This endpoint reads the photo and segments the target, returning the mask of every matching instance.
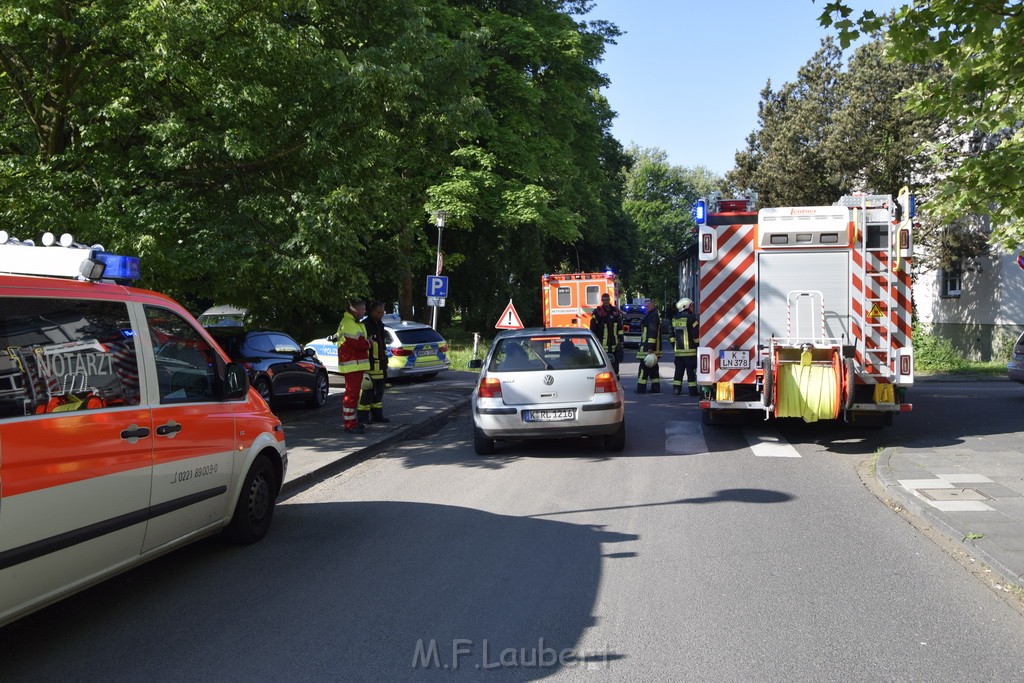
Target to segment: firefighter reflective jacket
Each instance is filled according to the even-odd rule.
[[[368,373],[372,379],[382,379],[386,377],[386,372],[389,361],[386,352],[386,345],[387,335],[383,321],[375,321],[371,316],[366,316],[361,321],[366,329],[370,344],[369,349],[369,368]]]
[[[360,322],[356,320],[350,311],[345,311],[339,326],[337,335],[338,351],[338,373],[345,374],[353,372],[370,370],[369,353],[370,344],[365,326]]]
[[[616,307],[610,305],[606,306],[602,305],[594,309],[590,323],[590,328],[605,349],[614,353],[620,349],[623,341],[623,321],[621,311]]]
[[[699,344],[698,327],[698,320],[688,309],[675,314],[672,319],[673,337],[673,345],[675,356],[695,356]]]
[[[641,324],[641,338],[638,350],[638,359],[642,359],[647,354],[652,352],[660,357],[662,351],[661,344],[661,326],[660,315],[655,308],[646,315]]]

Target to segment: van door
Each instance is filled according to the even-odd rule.
[[[231,406],[223,397],[224,393],[218,378],[218,364],[223,364],[222,358],[183,313],[162,305],[144,304],[143,309],[146,325],[146,354],[152,354],[157,380],[152,386],[154,466],[152,472],[152,506],[154,513],[147,530],[143,550],[148,551],[192,533],[220,525],[228,514],[228,495],[233,473],[235,448],[235,422]]]
[[[153,433],[152,414],[141,397],[140,367],[128,305],[123,302],[58,298],[49,290],[47,298],[0,295],[0,587],[0,620],[32,603],[51,599],[138,559],[149,515]]]

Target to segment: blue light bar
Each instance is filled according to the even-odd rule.
[[[693,214],[696,224],[700,225],[705,223],[706,219],[706,204],[704,200],[698,200],[694,205],[693,210]]]
[[[914,218],[916,215],[916,196],[910,193],[909,198],[909,208],[908,210],[909,218]]]
[[[107,252],[98,252],[94,254],[94,259],[105,264],[105,268],[102,276],[104,279],[123,280],[136,280],[140,279],[140,261],[138,257],[119,255]]]

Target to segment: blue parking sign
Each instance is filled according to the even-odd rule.
[[[426,285],[426,295],[429,297],[447,297],[448,283],[448,276],[427,276]]]

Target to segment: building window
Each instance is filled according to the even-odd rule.
[[[960,298],[962,285],[962,271],[960,265],[957,264],[948,269],[944,269],[940,271],[941,279],[941,296],[949,298]]]

